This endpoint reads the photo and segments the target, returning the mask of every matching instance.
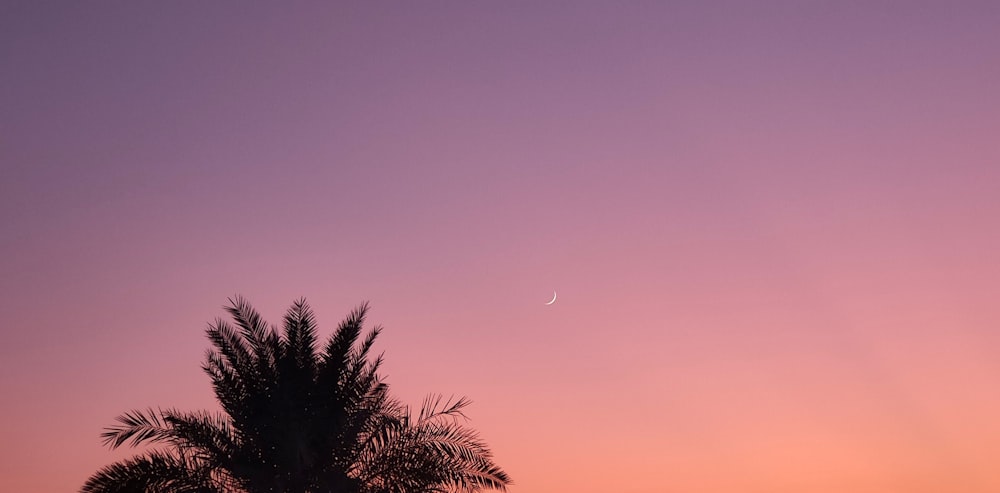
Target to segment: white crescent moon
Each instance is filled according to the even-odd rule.
[[[545,305],[549,305],[553,304],[556,300],[557,296],[557,294],[554,290],[554,292],[552,300],[546,303],[545,304]]]

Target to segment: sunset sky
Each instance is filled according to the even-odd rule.
[[[214,409],[214,399],[200,363],[209,344],[203,332],[231,295],[242,294],[275,323],[293,300],[304,295],[317,311],[323,337],[359,302],[372,302],[371,321],[386,327],[377,345],[393,392],[413,404],[429,392],[470,396],[469,416],[514,480],[513,493],[996,493],[1000,479],[1000,2],[840,2],[39,2],[14,0],[0,6],[0,492],[75,492],[96,469],[133,453],[103,448],[98,435],[121,411],[152,406]]]

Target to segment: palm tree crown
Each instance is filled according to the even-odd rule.
[[[351,312],[322,348],[318,347],[315,317],[304,299],[296,301],[285,314],[282,333],[266,324],[245,299],[237,297],[226,308],[234,324],[218,318],[206,331],[214,347],[208,350],[203,368],[210,377],[223,412],[185,412],[174,409],[133,410],[121,415],[101,436],[112,449],[122,445],[163,444],[144,454],[103,468],[86,481],[82,493],[144,492],[239,493],[414,493],[473,492],[485,489],[505,490],[511,479],[493,461],[491,452],[474,430],[461,426],[462,411],[470,401],[429,396],[416,414],[390,396],[378,372],[382,358],[369,354],[381,327],[362,333],[367,303]]]

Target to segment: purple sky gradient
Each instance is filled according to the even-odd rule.
[[[516,482],[512,493],[1000,492],[1000,307],[1000,4],[989,2],[483,2],[319,3],[183,2],[145,3],[5,2],[0,8],[0,312],[4,325],[0,356],[0,491],[71,491],[99,467],[125,454],[102,450],[97,434],[122,411],[145,406],[212,407],[210,387],[198,367],[208,343],[202,332],[229,295],[244,294],[272,321],[299,295],[310,299],[327,334],[354,304],[370,299],[373,322],[382,323],[389,383],[413,404],[429,391],[470,395],[472,418]]]

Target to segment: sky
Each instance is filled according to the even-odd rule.
[[[324,337],[358,303],[371,301],[370,321],[386,327],[376,347],[385,354],[385,377],[398,397],[416,405],[428,392],[469,396],[469,417],[515,482],[511,493],[917,493],[1000,492],[1000,138],[1000,4],[993,2],[168,2],[14,2],[0,4],[0,488],[29,493],[75,491],[96,469],[133,453],[103,448],[98,434],[125,410],[157,406],[212,410],[214,396],[199,366],[209,344],[203,332],[231,295],[242,294],[274,322],[301,295],[314,306]]]

